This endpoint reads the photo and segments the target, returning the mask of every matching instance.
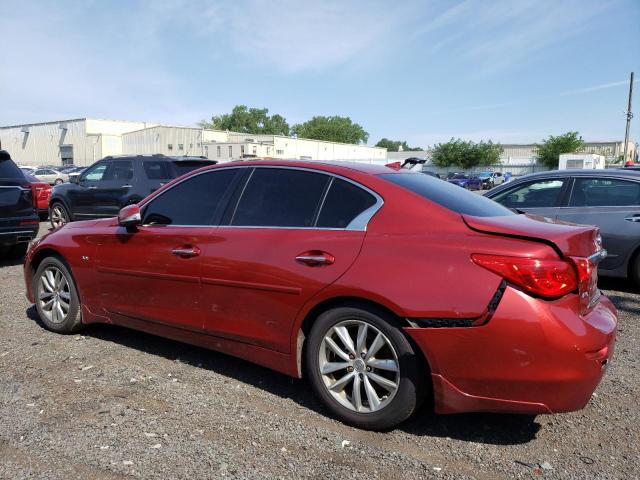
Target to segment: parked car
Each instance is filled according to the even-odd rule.
[[[83,220],[94,218],[115,217],[123,206],[138,202],[167,182],[197,168],[213,164],[217,162],[197,157],[170,157],[162,155],[139,155],[137,156],[112,156],[106,157],[87,168],[77,177],[71,176],[72,182],[56,186],[52,193],[49,216],[52,227],[57,228],[70,221]]]
[[[579,224],[594,225],[600,229],[603,245],[609,256],[599,265],[599,272],[601,276],[628,277],[640,285],[640,172],[620,169],[606,169],[604,170],[569,170],[544,172],[522,176],[516,180],[485,193],[486,196],[507,207],[550,218]]]
[[[39,216],[41,220],[46,220],[48,216],[48,208],[53,186],[46,182],[42,182],[37,178],[32,175],[25,173],[24,176],[31,186],[35,196],[36,208]]]
[[[495,172],[488,171],[484,172],[481,172],[478,176],[481,181],[481,189],[490,189],[498,185],[504,183],[505,179],[501,172]]]
[[[424,398],[434,399],[436,412],[490,411],[534,414],[577,410],[588,402],[610,358],[616,331],[616,312],[611,302],[598,291],[596,265],[601,257],[596,228],[541,221],[515,213],[490,200],[423,174],[362,164],[262,160],[234,162],[198,170],[164,186],[138,204],[124,206],[118,217],[68,224],[35,241],[24,264],[27,292],[46,328],[66,334],[96,321],[119,324],[235,355],[295,377],[306,376],[317,396],[339,419],[362,428],[383,429],[397,425],[416,411]]]
[[[87,167],[73,167],[75,168],[68,170],[70,171],[64,172],[68,175],[69,179],[69,182],[76,183],[78,183],[76,181],[79,176]]]
[[[18,168],[11,158],[8,152],[0,149],[0,256],[19,257],[25,254],[29,242],[37,235],[39,224],[34,202],[34,190],[25,178],[22,170]]]
[[[448,182],[466,189],[473,189],[478,190],[482,188],[482,183],[480,178],[476,176],[472,176],[464,173],[457,173],[447,180]]]
[[[32,174],[36,169],[35,167],[25,166],[18,166],[20,170],[27,174]]]
[[[67,174],[61,172],[61,171],[48,167],[42,167],[34,170],[31,174],[40,180],[40,181],[49,183],[51,185],[56,185],[61,184],[68,181],[69,178]]]

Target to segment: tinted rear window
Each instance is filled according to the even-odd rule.
[[[348,226],[351,221],[361,213],[376,203],[376,198],[372,195],[361,188],[341,179],[335,178],[332,183],[323,204],[317,223],[317,227],[326,228],[344,228]]]
[[[330,177],[324,174],[290,169],[268,168],[256,168],[245,188],[230,224],[238,226],[304,227],[312,227],[322,197]]]
[[[487,198],[444,181],[426,175],[418,174],[383,174],[379,177],[400,186],[440,205],[456,213],[482,217],[514,215],[512,211]]]

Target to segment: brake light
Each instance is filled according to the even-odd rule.
[[[37,190],[35,184],[30,183],[28,184],[23,185],[23,188],[30,189],[31,193],[32,200],[32,204],[35,209],[37,209]]]
[[[580,296],[580,305],[582,314],[587,313],[597,302],[600,295],[597,286],[597,263],[590,258],[578,257],[571,257],[572,260],[578,273],[578,288]],[[605,254],[598,258],[603,258],[607,255]]]
[[[499,275],[508,281],[534,294],[548,298],[557,298],[576,290],[578,286],[578,280],[575,267],[569,262],[561,260],[550,260],[519,257],[479,254],[473,254],[471,257],[474,263]]]

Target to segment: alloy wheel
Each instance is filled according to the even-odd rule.
[[[391,402],[398,390],[400,379],[400,369],[396,352],[390,340],[379,330],[371,324],[361,320],[346,320],[335,325],[326,333],[321,343],[318,358],[318,366],[325,386],[330,395],[343,406],[358,413],[371,413],[381,410]]]
[[[69,222],[67,213],[63,206],[57,203],[53,207],[51,211],[50,218],[51,223],[54,228],[58,228]]]
[[[38,288],[37,297],[40,309],[48,321],[55,324],[63,323],[66,319],[70,310],[71,295],[69,283],[63,272],[55,266],[50,266],[43,270],[38,281]]]

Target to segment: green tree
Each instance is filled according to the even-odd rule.
[[[452,138],[449,142],[437,144],[432,150],[432,161],[436,166],[443,167],[457,166],[466,169],[472,168],[478,166],[498,164],[500,155],[503,150],[501,144],[496,144],[490,141],[477,143]]]
[[[551,169],[557,169],[559,164],[559,155],[565,153],[571,153],[580,151],[584,145],[582,138],[578,132],[568,132],[562,135],[556,136],[551,135],[540,144],[536,144],[535,148],[538,158],[538,162]]]
[[[249,108],[244,105],[238,105],[233,108],[232,112],[212,117],[210,122],[204,121],[198,123],[200,127],[221,130],[226,130],[243,133],[258,134],[290,135],[290,128],[285,118],[280,115],[276,114],[270,116],[268,108]]]
[[[324,116],[316,116],[304,123],[295,125],[291,128],[291,132],[299,138],[303,138],[354,144],[365,143],[368,139],[369,134],[364,129],[361,125],[352,122],[349,117],[333,116],[328,117]]]
[[[406,141],[394,141],[386,138],[382,138],[375,146],[385,148],[390,152],[396,152],[400,151],[400,146],[403,151],[419,151],[423,149],[419,147],[409,147]]]

